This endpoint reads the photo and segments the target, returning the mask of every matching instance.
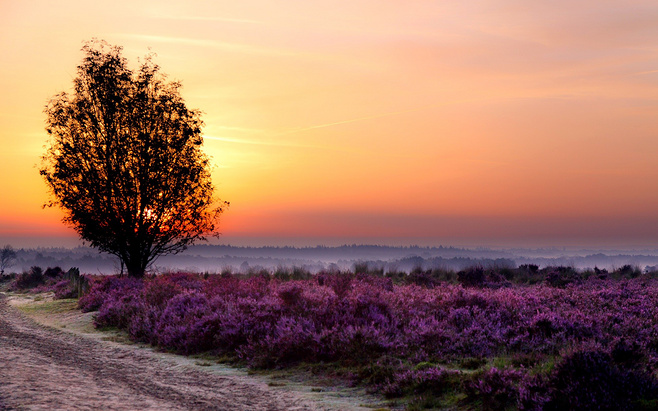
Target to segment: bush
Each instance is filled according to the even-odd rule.
[[[574,283],[580,283],[581,277],[578,272],[574,269],[570,267],[548,267],[543,270],[545,276],[545,280],[548,285],[555,287],[563,288],[568,285]]]
[[[37,266],[32,266],[29,272],[25,272],[21,274],[17,277],[13,288],[20,290],[26,290],[44,284],[44,277],[42,268]]]
[[[58,282],[54,285],[55,299],[69,299],[78,297],[77,291],[71,286],[71,282],[68,280],[63,280]]]
[[[552,392],[552,396],[545,406],[546,410],[588,409],[611,410],[633,410],[638,409],[640,403],[654,400],[658,394],[658,385],[656,379],[651,375],[641,371],[629,370],[618,366],[607,352],[595,350],[575,351],[567,356],[557,365],[549,383]]]
[[[459,283],[465,286],[470,287],[475,287],[482,286],[486,280],[484,269],[480,265],[475,267],[471,267],[465,270],[458,272],[457,276]]]
[[[117,276],[106,276],[102,277],[92,277],[92,289],[78,300],[78,307],[84,312],[98,311],[105,303],[110,303],[123,295],[131,292],[135,289],[141,289],[143,283],[141,279],[128,278],[124,278]]]
[[[474,374],[471,379],[465,381],[464,388],[467,395],[466,401],[472,403],[480,403],[482,410],[503,410],[517,405],[519,396],[517,387],[523,376],[522,372],[510,369],[498,369],[494,367]]]
[[[331,288],[334,292],[336,296],[340,299],[344,298],[349,291],[351,287],[352,283],[352,276],[349,274],[336,273],[338,274],[328,275],[325,281]]]
[[[446,392],[455,388],[459,383],[460,372],[458,371],[434,367],[430,367],[421,369],[400,371],[395,375],[391,382],[383,384],[381,390],[387,398],[393,398],[408,395],[419,397],[424,395],[439,396]]]
[[[50,278],[54,278],[61,277],[64,275],[64,271],[59,267],[53,267],[55,268],[48,267],[44,273],[45,276]]]
[[[642,273],[639,267],[630,265],[624,265],[613,273],[613,275],[619,278],[630,278],[630,279],[639,277]]]
[[[286,307],[292,307],[297,305],[301,299],[301,295],[303,291],[302,287],[298,284],[287,284],[278,289],[278,295],[281,300]]]
[[[410,272],[407,278],[407,283],[411,284],[415,284],[423,287],[432,288],[439,284],[439,281],[432,275],[432,271],[425,271],[420,268],[416,268]]]
[[[217,330],[216,323],[212,322],[211,310],[208,299],[200,292],[193,290],[180,293],[170,299],[156,321],[153,340],[159,345],[186,354],[196,353],[212,349],[214,336]],[[141,303],[137,298],[135,304],[136,309],[142,308]]]

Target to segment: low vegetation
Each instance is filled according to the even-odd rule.
[[[37,293],[53,292],[56,299],[78,298],[78,293],[75,282],[70,279],[74,276],[80,277],[76,269],[74,268],[65,273],[60,267],[48,268],[44,271],[40,266],[33,266],[29,270],[19,274],[14,273],[2,277],[2,289],[6,291]]]
[[[658,281],[653,274],[626,267],[609,273],[602,270],[579,272],[569,268],[524,266],[514,269],[486,269],[477,267],[459,272],[414,270],[411,274],[374,272],[360,266],[356,274],[339,272],[311,274],[302,270],[253,271],[250,275],[170,273],[146,278],[94,277],[91,291],[78,301],[83,311],[96,311],[95,326],[124,329],[132,339],[184,354],[206,353],[224,361],[242,364],[254,369],[277,369],[302,366],[314,372],[332,374],[365,386],[410,409],[522,409],[531,410],[598,409],[625,410],[658,409]],[[24,274],[26,282],[35,273]]]

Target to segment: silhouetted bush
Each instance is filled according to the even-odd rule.
[[[656,399],[658,395],[658,385],[656,379],[651,375],[641,371],[629,370],[618,366],[607,352],[592,350],[575,352],[563,358],[561,362],[557,365],[549,383],[552,390],[551,398],[544,407],[547,411],[591,409],[618,411],[639,409],[641,404]]]
[[[279,266],[274,272],[272,278],[284,281],[295,280],[307,280],[313,278],[314,276],[307,268],[295,266],[291,268],[283,267]]]
[[[615,271],[611,274],[617,278],[630,278],[630,279],[639,277],[642,273],[639,267],[630,265],[625,265]]]
[[[457,275],[459,283],[465,286],[476,287],[484,285],[485,279],[486,279],[485,274],[483,267],[479,266],[475,266],[459,272]]]
[[[42,268],[37,266],[32,266],[29,271],[21,274],[17,277],[13,288],[20,290],[26,290],[44,284],[44,277]]]
[[[355,262],[353,266],[353,273],[357,274],[360,273],[368,273],[369,269],[368,268],[368,263],[366,262]]]
[[[642,363],[646,359],[646,355],[644,351],[637,341],[631,341],[627,339],[621,339],[613,344],[610,354],[615,363],[629,369],[640,368]]]
[[[520,265],[518,268],[531,274],[534,274],[538,272],[539,268],[539,266],[534,264],[523,264],[525,265]]]
[[[276,268],[277,269],[273,272],[272,277],[275,279],[283,281],[287,281],[291,279],[291,271],[289,268],[280,266]]]
[[[53,278],[54,278],[63,276],[64,272],[60,267],[54,267],[52,268],[50,267],[46,269],[47,270],[43,273],[46,277]]]
[[[581,280],[581,276],[574,268],[570,267],[565,267],[562,266],[558,267],[548,267],[542,270],[544,274],[546,283],[551,286],[561,288],[573,283],[579,283]]]
[[[419,267],[417,267],[409,273],[406,283],[411,284],[415,284],[423,287],[432,288],[441,283],[433,276],[431,271],[426,271]]]
[[[510,369],[498,369],[492,366],[492,368],[476,373],[469,379],[465,381],[464,388],[467,395],[466,402],[479,404],[481,409],[495,411],[507,409],[516,406],[518,402],[518,389],[517,387],[523,376],[522,372]]]
[[[301,297],[303,290],[301,286],[297,284],[285,284],[280,287],[278,294],[285,306],[291,307],[297,305]]]

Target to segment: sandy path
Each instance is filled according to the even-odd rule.
[[[188,409],[211,410],[314,410],[318,408],[314,403],[290,392],[273,390],[264,383],[247,377],[222,376],[179,366],[155,358],[147,352],[123,347],[38,325],[8,305],[6,297],[0,294],[0,409],[61,410],[86,410],[93,409],[116,410],[183,410]]]

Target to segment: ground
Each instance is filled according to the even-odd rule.
[[[256,376],[209,361],[164,354],[142,346],[116,343],[122,337],[117,334],[99,333],[91,328],[91,313],[84,314],[73,309],[74,301],[47,304],[47,298],[41,304],[32,297],[7,296],[0,294],[0,409],[61,410],[103,409],[110,410],[243,410],[313,410],[332,409],[371,410],[374,406],[373,399],[341,389],[333,390],[329,387],[318,388],[289,381],[273,382],[270,377]]]

